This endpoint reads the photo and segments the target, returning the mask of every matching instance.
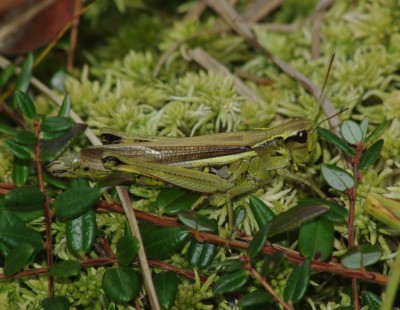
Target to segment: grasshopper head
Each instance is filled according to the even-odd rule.
[[[46,170],[51,176],[60,177],[77,177],[77,171],[79,164],[79,154],[71,154],[69,153],[64,155],[60,158],[56,160],[51,162],[46,166]]]
[[[310,158],[316,143],[317,135],[316,137],[316,132],[312,125],[312,122],[306,120],[302,120],[298,119],[288,124],[288,133],[284,139],[285,146],[291,154],[292,159],[293,163],[301,165],[309,161]]]

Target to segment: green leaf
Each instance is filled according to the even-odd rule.
[[[16,90],[25,92],[28,89],[31,77],[33,62],[33,56],[32,54],[28,54],[21,66],[21,70],[19,74],[18,75],[16,83]]]
[[[43,248],[43,242],[42,237],[40,233],[32,229],[27,227],[17,216],[8,211],[3,208],[0,208],[0,242],[8,249],[12,248],[17,247],[22,243],[29,244],[35,248],[35,249],[40,250]],[[7,253],[3,253],[1,254],[7,255]]]
[[[330,257],[333,248],[334,234],[334,230],[333,223],[320,219],[302,225],[300,229],[299,236],[299,248],[301,253],[304,257],[318,260],[323,261]]]
[[[240,309],[246,309],[251,307],[255,307],[259,309],[266,309],[266,307],[262,307],[272,303],[272,296],[264,290],[259,289],[250,293],[246,294],[241,297],[239,301],[239,305]]]
[[[243,222],[246,216],[246,209],[242,206],[238,206],[234,211],[234,226],[237,227]]]
[[[65,117],[45,117],[43,121],[41,127],[42,131],[48,132],[51,133],[63,133],[71,129],[73,124],[71,120],[69,118]]]
[[[13,141],[19,144],[26,145],[32,145],[36,144],[37,140],[37,139],[33,132],[25,131],[20,131],[16,133],[13,138]]]
[[[148,258],[153,259],[162,259],[167,257],[178,251],[183,247],[187,240],[190,234],[188,230],[182,227],[167,227],[165,228],[159,228],[148,233],[143,236],[143,244]]]
[[[9,139],[5,141],[5,143],[6,147],[12,152],[14,156],[18,157],[18,158],[23,160],[27,160],[31,159],[33,155],[33,151],[32,146],[22,145],[17,143],[12,140]]]
[[[46,200],[46,196],[37,188],[32,186],[27,186],[25,187],[17,188],[9,192],[5,196],[6,207],[11,211],[21,212],[28,211],[40,210],[43,208],[43,204]]]
[[[17,246],[13,247],[8,254],[5,259],[4,266],[4,275],[8,277],[16,273],[24,267],[31,263],[34,257],[36,249],[31,244],[22,243]]]
[[[73,276],[79,276],[81,267],[79,262],[71,260],[66,260],[58,263],[49,268],[48,273],[49,276],[61,278],[67,278]]]
[[[347,216],[348,216],[348,212],[346,208],[343,206],[335,202],[331,201],[327,201],[322,199],[316,198],[303,198],[298,201],[298,206],[307,205],[324,205],[329,207],[329,211],[328,211],[321,216],[321,220],[322,219],[336,223],[341,223],[345,221]]]
[[[381,309],[382,301],[377,295],[372,292],[364,290],[361,294],[363,307],[364,306],[368,306],[368,310],[377,310]]]
[[[27,181],[30,173],[30,164],[29,160],[26,160],[15,157],[13,161],[12,172],[12,176],[13,182],[16,186],[20,186],[25,185]]]
[[[340,168],[333,165],[327,164],[323,164],[321,168],[321,171],[324,178],[329,185],[333,188],[340,191],[344,191],[353,187],[354,185],[354,180],[353,176],[343,169]]]
[[[344,139],[349,143],[353,145],[355,145],[363,140],[363,134],[361,129],[359,125],[353,121],[349,120],[348,120],[344,122],[343,123],[341,127],[341,133]]]
[[[0,88],[2,88],[9,80],[15,72],[15,66],[12,64],[11,64],[4,68],[0,74]]]
[[[41,303],[41,307],[42,306],[44,310],[69,310],[71,305],[67,297],[63,296],[57,296],[52,299],[48,298],[43,299]]]
[[[201,243],[193,239],[192,240],[187,253],[188,259],[191,265],[196,267],[200,269],[203,269],[209,266],[213,262],[218,250],[218,246],[214,244],[210,243]]]
[[[362,135],[363,139],[365,139],[367,135],[369,121],[368,118],[364,118],[360,124],[361,132],[362,130]]]
[[[48,141],[40,141],[40,146],[42,151],[41,156],[42,161],[51,161],[55,159],[64,153],[78,138],[80,134],[88,127],[84,124],[75,124],[68,132],[64,134],[60,137],[54,140]]]
[[[302,206],[298,206],[290,209],[282,213],[277,216],[270,222],[269,227],[269,232],[268,237],[271,237],[280,233],[296,229],[302,224],[328,211],[329,207],[322,205],[306,205]]]
[[[3,133],[9,136],[14,136],[16,133],[16,131],[14,127],[11,127],[3,123],[0,123],[0,133]]]
[[[381,251],[377,245],[366,244],[362,244],[351,249],[344,255],[342,256],[341,260],[341,264],[347,268],[352,269],[357,269],[364,268],[368,266],[372,265],[379,261],[381,257]]]
[[[66,221],[66,231],[67,243],[68,249],[74,253],[81,254],[89,252],[93,248],[94,241],[96,234],[96,215],[93,209],[89,211],[76,218]]]
[[[265,255],[263,259],[263,263],[261,273],[263,276],[267,276],[267,275],[275,272],[281,265],[285,260],[285,256],[286,255],[281,252],[276,252],[274,253],[269,255]]]
[[[228,273],[225,274],[218,279],[213,288],[213,293],[214,295],[232,292],[234,292],[241,288],[244,284],[245,285],[249,277],[247,270],[243,268],[234,272]]]
[[[250,196],[249,200],[250,208],[257,223],[259,227],[263,227],[264,226],[276,216],[273,212],[266,204],[256,197],[252,196]]]
[[[354,149],[350,146],[347,144],[348,143],[330,131],[326,129],[318,127],[317,130],[317,134],[322,138],[334,145],[344,152],[349,155],[354,155],[355,153]]]
[[[140,280],[137,272],[127,267],[109,268],[104,274],[102,280],[102,287],[107,295],[116,302],[126,303],[134,299],[138,292],[140,285]]]
[[[127,266],[132,263],[135,258],[136,258],[139,248],[139,243],[137,239],[131,236],[122,236],[118,241],[117,246],[117,250],[116,254],[118,259],[119,264],[122,266]]]
[[[72,219],[77,217],[85,213],[90,210],[94,204],[101,196],[103,190],[98,188],[73,188],[75,189],[70,189],[64,192],[56,198],[53,204],[53,208],[55,209],[55,214],[59,217],[63,219]]]
[[[156,292],[160,306],[164,309],[170,309],[173,304],[177,294],[179,282],[178,278],[175,273],[171,272],[163,272],[157,274],[153,277],[153,281]]]
[[[383,139],[381,139],[377,141],[363,153],[360,159],[359,165],[359,169],[363,169],[362,170],[366,169],[375,163],[375,162],[378,158],[384,142]]]
[[[388,125],[388,123],[382,123],[373,130],[365,139],[365,143],[367,143],[372,140],[380,134]]]
[[[180,210],[186,210],[190,209],[195,202],[199,199],[200,195],[189,191],[178,189],[163,189],[159,194],[156,200],[156,205],[157,209],[169,215],[173,215],[177,214]]]
[[[36,109],[34,104],[32,100],[25,92],[18,90],[13,93],[13,98],[12,96],[14,106],[19,109],[22,113],[22,114],[28,118],[33,119],[36,115]]]
[[[283,296],[285,301],[290,302],[296,303],[300,301],[303,297],[307,290],[309,283],[310,279],[311,267],[311,263],[309,259],[306,259],[303,264],[295,266],[288,278],[286,282],[286,286],[284,290]]]
[[[259,254],[265,244],[266,241],[268,236],[269,229],[269,225],[265,225],[267,226],[262,227],[255,235],[248,248],[247,252],[250,258],[253,259]]]
[[[67,94],[64,98],[64,99],[60,108],[60,110],[58,114],[59,117],[63,117],[65,118],[69,117],[70,112],[71,108],[71,98],[69,94]]]
[[[178,218],[185,226],[202,231],[211,232],[216,232],[218,229],[218,225],[216,220],[212,219],[210,219],[204,215],[198,214],[192,211],[182,211],[178,213]]]

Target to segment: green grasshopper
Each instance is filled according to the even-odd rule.
[[[232,197],[254,190],[271,178],[276,170],[290,166],[297,169],[297,165],[303,165],[308,161],[316,142],[316,133],[310,121],[300,119],[296,119],[268,128],[253,129],[246,131],[223,133],[192,137],[175,138],[169,137],[130,135],[110,130],[103,130],[100,136],[107,145],[97,146],[89,146],[83,149],[74,157],[68,161],[61,159],[48,164],[47,171],[52,175],[62,177],[88,177],[92,179],[98,179],[114,172],[123,173],[136,176],[136,182],[141,183],[142,178],[156,180],[178,187],[206,194],[227,193],[227,198],[229,230],[233,225],[232,207],[230,203]]]

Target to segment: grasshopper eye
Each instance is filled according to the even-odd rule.
[[[285,143],[290,142],[294,142],[303,144],[307,143],[308,139],[308,134],[307,130],[302,130],[298,132],[297,131],[296,135],[290,136],[289,137],[285,139]]]
[[[103,143],[110,144],[116,144],[120,143],[121,139],[122,138],[118,136],[113,134],[105,133],[106,134],[101,134],[100,137]]]
[[[308,132],[305,130],[301,130],[303,131],[299,131],[296,135],[296,141],[300,143],[306,143],[308,139]]]

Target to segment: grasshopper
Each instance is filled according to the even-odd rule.
[[[222,133],[200,136],[179,138],[135,135],[130,135],[110,130],[103,130],[100,135],[106,145],[98,146],[89,146],[83,149],[71,159],[60,159],[49,164],[46,169],[52,176],[67,177],[88,177],[92,179],[98,179],[114,172],[123,173],[136,176],[135,182],[139,183],[143,178],[157,180],[162,184],[166,183],[178,187],[205,194],[227,193],[226,203],[228,208],[228,228],[232,230],[233,220],[231,198],[256,189],[272,176],[279,169],[291,166],[297,169],[297,165],[303,165],[308,161],[316,142],[316,133],[311,122],[303,119],[296,119],[268,128],[262,128],[245,131]]]

